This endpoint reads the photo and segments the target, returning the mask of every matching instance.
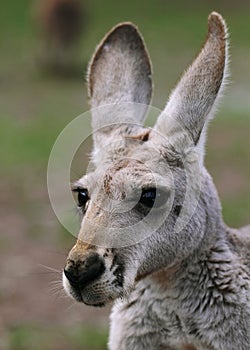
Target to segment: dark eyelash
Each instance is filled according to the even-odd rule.
[[[150,209],[154,207],[157,208],[161,207],[166,201],[167,199],[167,194],[163,191],[159,189],[152,187],[153,188],[143,189],[141,195],[139,202],[141,204],[145,207]]]
[[[73,189],[72,191],[76,193],[78,193],[77,199],[78,201],[78,207],[82,208],[84,210],[86,205],[90,198],[89,197],[88,190],[83,188],[78,188],[80,187]]]

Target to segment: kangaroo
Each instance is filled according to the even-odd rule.
[[[86,13],[84,4],[78,0],[45,0],[37,3],[35,10],[36,14],[36,24],[39,25],[41,40],[39,55],[39,63],[50,71],[55,73],[66,74],[71,72],[75,65],[73,57],[74,53],[74,47],[79,39],[84,29],[84,24],[86,21]]]
[[[152,93],[151,63],[143,40],[135,25],[126,22],[119,24],[106,35],[97,48],[89,65],[88,78],[88,89],[92,114],[93,138],[92,168],[88,173],[73,184],[71,189],[77,194],[78,206],[82,216],[80,232],[76,243],[69,253],[63,273],[63,283],[66,293],[78,301],[93,306],[102,306],[115,300],[111,315],[109,350],[182,350],[186,349],[207,350],[250,350],[250,226],[236,230],[227,227],[222,218],[220,201],[214,184],[203,163],[205,139],[208,121],[212,118],[228,74],[228,37],[226,23],[220,14],[213,12],[208,16],[208,31],[206,40],[198,56],[184,74],[170,96],[165,108],[160,114],[153,128],[142,127]]]

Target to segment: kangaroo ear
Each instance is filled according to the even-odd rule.
[[[106,126],[110,123],[132,122],[142,123],[147,111],[146,105],[150,104],[152,92],[151,64],[143,40],[136,27],[130,23],[121,23],[115,27],[106,35],[97,48],[93,56],[89,66],[88,77],[88,89],[91,107],[95,110],[92,111],[92,125],[95,130],[104,126]],[[125,103],[132,103],[145,104],[140,108],[136,108],[136,112],[131,120],[128,120],[128,113],[124,113],[123,108],[119,107],[115,108],[110,106],[111,116],[106,113],[102,113],[101,108],[95,109],[96,107],[100,107],[106,105],[125,105]],[[131,110],[131,107],[127,109]]]
[[[203,47],[198,56],[184,74],[171,95],[165,109],[159,117],[154,129],[168,137],[171,143],[177,143],[177,139],[183,143],[187,135],[193,144],[201,147],[205,138],[205,127],[206,122],[213,114],[214,106],[222,86],[225,81],[227,62],[227,29],[223,19],[218,13],[212,12],[208,19],[208,31],[207,38]]]

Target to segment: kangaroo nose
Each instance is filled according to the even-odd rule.
[[[87,257],[84,261],[75,261],[69,260],[64,270],[65,275],[72,286],[73,287],[81,288],[85,287],[103,274],[105,270],[105,266],[103,260],[97,253],[93,253]]]

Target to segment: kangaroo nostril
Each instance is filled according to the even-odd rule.
[[[84,262],[78,263],[80,262],[76,262],[70,265],[65,267],[64,272],[65,275],[68,280],[73,287],[81,288],[85,287],[90,283],[99,277],[104,273],[105,269],[104,261],[103,260],[97,253],[93,253],[86,258]]]

